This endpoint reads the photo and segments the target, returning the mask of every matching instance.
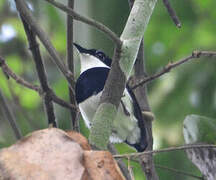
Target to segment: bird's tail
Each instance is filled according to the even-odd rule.
[[[141,152],[145,150],[148,144],[147,132],[145,122],[143,118],[141,109],[139,105],[136,97],[134,93],[130,88],[128,84],[126,84],[126,87],[133,101],[134,114],[138,121],[138,125],[140,129],[141,133],[140,142],[135,144],[131,144],[127,142],[125,143],[129,144],[129,145],[134,147],[139,152]]]

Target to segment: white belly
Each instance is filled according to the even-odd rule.
[[[101,97],[102,92],[101,92],[96,95],[94,95],[87,99],[83,102],[79,104],[80,111],[83,118],[87,127],[90,128],[90,125],[94,115],[96,111],[100,100],[100,95]]]
[[[124,94],[124,95],[121,100],[125,105],[127,111],[128,111],[129,115],[126,115],[122,106],[121,103],[120,103],[116,117],[114,120],[113,125],[113,131],[116,133],[112,133],[112,136],[110,137],[110,141],[114,143],[117,143],[122,142],[126,140],[130,143],[133,144],[139,142],[140,136],[140,130],[138,126],[137,120],[134,116],[133,113],[133,109],[132,100],[127,91],[125,89]],[[91,127],[91,123],[98,106],[102,92],[101,92],[96,95],[92,96],[83,102],[79,104],[80,111],[87,127],[89,128]]]

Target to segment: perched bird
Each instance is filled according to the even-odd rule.
[[[108,76],[112,60],[101,51],[94,49],[86,49],[75,43],[74,44],[79,53],[81,64],[81,70],[79,78],[77,80],[75,90],[76,96],[76,100],[80,109],[81,114],[84,120],[87,127],[91,129],[92,120],[99,104],[100,99],[106,80]],[[146,132],[145,125],[142,119],[142,114],[133,91],[127,86],[126,87],[119,106],[117,115],[113,122],[113,127],[112,134],[110,137],[110,142],[117,143],[124,142],[133,147],[139,152],[144,151],[147,145],[147,137]]]

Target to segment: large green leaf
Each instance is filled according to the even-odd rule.
[[[187,116],[186,117],[184,121],[183,132],[185,141],[187,144],[190,143],[206,143],[215,144],[216,142],[216,119],[214,119],[202,116],[192,114]]]

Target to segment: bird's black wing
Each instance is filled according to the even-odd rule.
[[[86,99],[95,94],[97,94],[101,91],[103,90],[109,72],[109,68],[97,67],[96,68],[92,68],[85,71],[81,74],[76,83],[75,91],[76,95],[76,99],[77,103],[81,103],[82,102]]]

